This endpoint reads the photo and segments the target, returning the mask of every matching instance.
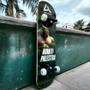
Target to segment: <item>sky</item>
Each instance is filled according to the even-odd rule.
[[[61,27],[67,23],[75,23],[77,21],[83,19],[87,24],[90,20],[90,0],[47,0],[45,1],[49,1],[53,6],[56,12],[57,16],[58,22],[57,26]],[[27,15],[27,17],[26,18],[22,18],[30,21],[36,21],[36,19],[34,15],[33,16],[31,12],[30,11],[30,7],[29,9],[26,7],[24,6],[26,5],[22,6],[22,2],[20,2],[20,0],[19,1],[19,5],[21,9],[25,9],[24,10]],[[1,15],[3,15],[2,13]]]
[[[57,18],[59,22],[58,26],[62,26],[66,23],[75,23],[77,21],[83,19],[87,24],[90,20],[90,0],[50,0],[52,4],[53,4],[57,14]]]

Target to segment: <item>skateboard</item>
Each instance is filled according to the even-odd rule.
[[[37,56],[36,65],[36,84],[37,88],[41,89],[46,87],[50,85],[53,81],[55,77],[56,74],[60,72],[60,67],[58,66],[56,66],[56,60],[55,45],[55,43],[56,45],[55,40],[53,36],[53,32],[54,32],[56,28],[56,24],[57,20],[56,18],[56,14],[51,4],[47,2],[42,0],[43,1],[39,1],[38,6],[37,24],[37,53],[36,58]]]

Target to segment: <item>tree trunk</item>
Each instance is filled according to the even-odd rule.
[[[5,12],[6,16],[12,16],[13,18],[14,14],[13,9],[14,4],[14,0],[8,0],[7,3],[6,9]]]

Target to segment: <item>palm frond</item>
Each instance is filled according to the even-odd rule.
[[[14,5],[16,12],[16,17],[19,17],[21,13],[23,16],[24,17],[26,17],[26,12],[25,14],[24,10],[20,9],[18,3],[18,1],[16,0],[14,1]]]
[[[34,14],[36,14],[37,9],[37,5],[39,0],[23,0],[23,4],[27,4],[25,5],[29,7],[27,8],[31,7],[31,12]]]
[[[90,22],[86,25],[89,26],[90,26]]]
[[[16,17],[19,18],[26,17],[26,13],[22,10],[18,10],[20,11],[16,12]]]
[[[74,24],[74,28],[78,29],[79,30],[83,30],[83,27],[85,23],[82,18],[81,20],[79,20]]]
[[[14,0],[14,6],[17,12],[18,10],[19,12],[19,6],[17,0]]]
[[[0,1],[0,10],[3,11],[5,10],[6,6],[6,5],[1,2],[3,1]]]
[[[5,10],[5,13],[7,13],[7,11],[9,11],[12,10],[13,11],[12,9],[14,9],[9,7],[11,4],[15,4],[11,6],[14,6],[15,9],[16,10],[16,13],[20,14],[19,13],[22,13],[23,14],[23,16],[26,16],[25,12],[23,10],[19,8],[19,5],[18,5],[18,0],[4,0],[6,2],[6,5],[4,3],[2,3],[2,0],[0,0],[0,11],[4,11]],[[24,5],[25,4],[28,8],[31,8],[30,10],[31,10],[32,14],[36,14],[37,11],[37,5],[39,0],[22,0]],[[8,14],[5,14],[8,15]],[[11,1],[12,1],[12,2]],[[13,3],[12,3],[13,2]]]

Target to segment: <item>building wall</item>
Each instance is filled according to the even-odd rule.
[[[74,29],[74,24],[72,24],[68,23],[63,26],[63,27],[67,29]]]

